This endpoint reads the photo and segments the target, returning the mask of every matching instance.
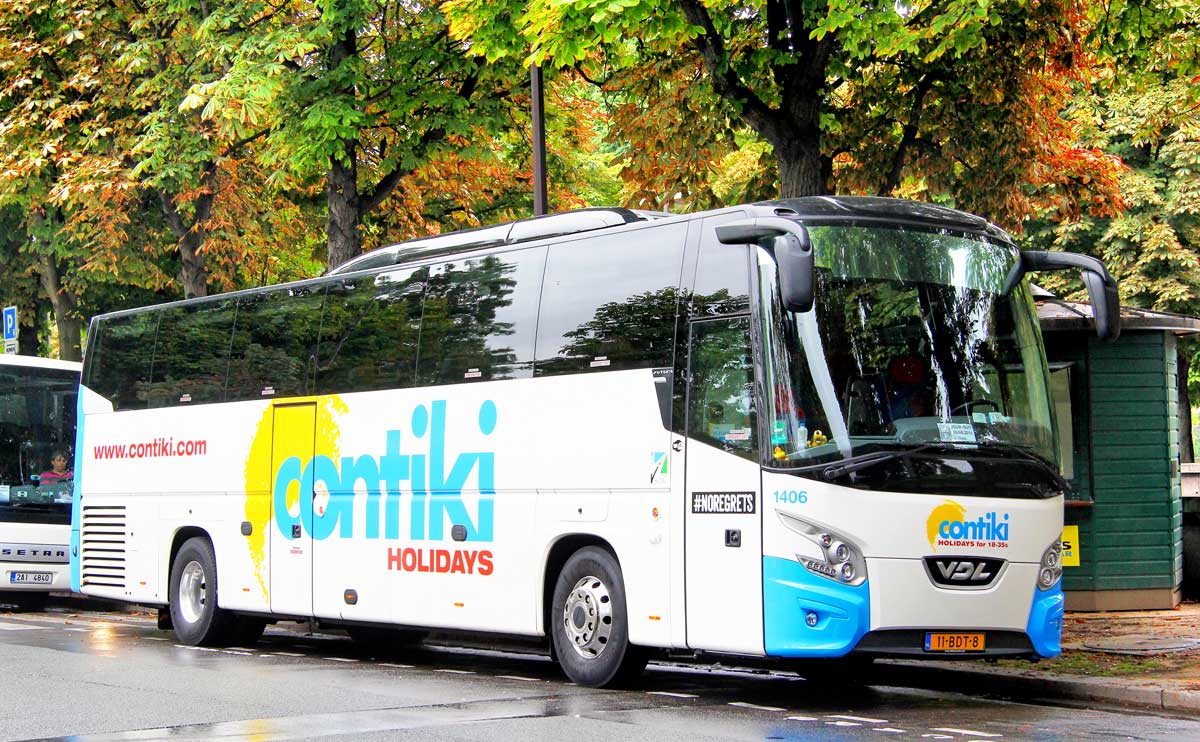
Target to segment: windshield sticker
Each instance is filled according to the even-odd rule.
[[[746,441],[751,439],[751,428],[740,428],[738,429],[732,429],[722,437],[727,441]]]
[[[774,445],[781,445],[787,443],[788,439],[787,435],[786,424],[784,420],[775,420],[773,426],[771,442]]]
[[[941,422],[937,425],[940,437],[943,442],[957,443],[977,443],[974,427],[969,423],[943,423]]]

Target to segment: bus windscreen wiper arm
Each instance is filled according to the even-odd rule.
[[[1027,450],[1023,447],[1011,443],[989,442],[980,446],[981,450],[988,451],[1011,457],[1015,456],[1036,466],[1041,469],[1051,477],[1056,486],[1061,492],[1066,493],[1070,485],[1061,474],[1056,467],[1041,457]]]
[[[930,443],[908,449],[878,452],[851,459],[838,463],[819,467],[822,478],[828,481],[832,481],[846,474],[852,473],[884,462],[909,457],[933,448],[944,448],[939,444]]]

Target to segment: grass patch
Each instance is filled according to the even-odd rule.
[[[1150,673],[1165,669],[1170,669],[1170,664],[1158,658],[1067,650],[1060,656],[1051,660],[1044,660],[1036,664],[1021,660],[1000,660],[999,665],[1015,669],[1027,669],[1032,668],[1068,674],[1102,677],[1132,676]]]

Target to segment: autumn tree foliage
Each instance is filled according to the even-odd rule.
[[[640,203],[683,195],[686,206],[709,205],[724,195],[810,195],[833,191],[925,196],[975,210],[1016,228],[1046,191],[1067,211],[1114,208],[1119,163],[1099,151],[1079,149],[1059,110],[1070,100],[1070,81],[1088,73],[1088,23],[1079,0],[952,2],[879,5],[848,0],[814,3],[767,1],[703,3],[698,0],[630,0],[559,3],[544,1],[528,3],[452,0],[447,4],[455,32],[493,59],[514,55],[551,65],[577,67],[615,96],[614,129],[629,137],[624,173]]]
[[[1122,301],[1136,306],[1200,315],[1200,157],[1200,42],[1195,33],[1200,4],[1192,0],[1173,0],[1135,12],[1129,7],[1096,8],[1097,25],[1123,23],[1128,33],[1115,40],[1108,66],[1090,84],[1077,86],[1071,105],[1071,119],[1084,145],[1118,159],[1126,166],[1119,176],[1120,193],[1128,208],[1118,214],[1068,213],[1052,209],[1043,210],[1032,224],[1031,243],[1044,248],[1090,253],[1102,259],[1120,282]],[[1073,298],[1082,298],[1081,286],[1058,275],[1046,281],[1047,286]]]

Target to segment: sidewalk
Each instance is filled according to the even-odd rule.
[[[937,662],[888,661],[880,663],[888,681],[961,691],[968,687],[994,694],[1123,704],[1187,714],[1200,714],[1200,603],[1186,602],[1174,610],[1066,614],[1061,657],[1037,663],[1007,660],[991,663],[983,661]]]

